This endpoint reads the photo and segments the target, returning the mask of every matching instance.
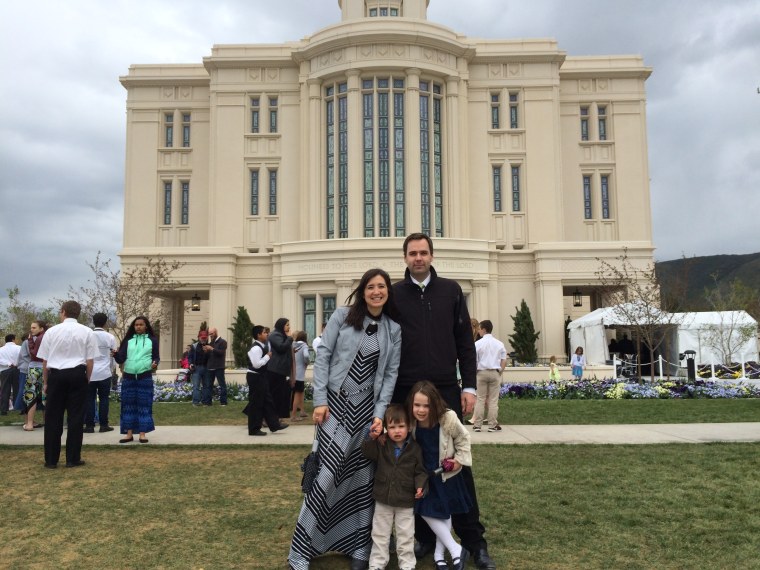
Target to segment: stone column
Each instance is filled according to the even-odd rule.
[[[348,218],[348,238],[354,238],[363,237],[364,233],[363,200],[362,135],[362,107],[359,70],[351,69],[346,71],[348,92],[347,96],[348,102]],[[338,143],[336,131],[336,149]],[[336,225],[336,234],[338,229]]]

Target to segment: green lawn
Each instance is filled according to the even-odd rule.
[[[149,569],[283,569],[300,501],[298,465],[307,447],[251,446],[230,447],[133,447],[124,449],[86,447],[84,468],[47,470],[42,467],[42,448],[0,447],[0,478],[5,484],[0,500],[0,565],[4,568]],[[756,568],[760,529],[759,444],[727,444],[624,446],[475,446],[473,467],[490,551],[500,569],[657,569]],[[341,556],[328,556],[312,563],[313,570],[344,570],[349,566]],[[417,565],[420,570],[433,568],[429,558]]]
[[[501,399],[499,413],[500,423],[507,425],[614,424],[745,422],[760,421],[760,399],[713,399],[655,400],[513,400]],[[246,403],[230,401],[228,406],[222,407],[216,403],[211,407],[194,407],[189,403],[154,403],[154,418],[157,425],[245,425],[248,419],[241,412]],[[10,412],[8,416],[0,416],[0,426],[23,421],[18,414]],[[119,404],[111,402],[112,423],[118,426]],[[311,402],[306,402],[307,412],[311,412]],[[38,412],[38,422],[43,418]]]

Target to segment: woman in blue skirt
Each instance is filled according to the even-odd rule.
[[[153,392],[153,374],[159,363],[159,346],[147,317],[139,316],[130,325],[126,335],[114,357],[116,362],[123,365],[121,392],[121,412],[120,433],[125,435],[119,443],[128,443],[134,441],[133,432],[139,432],[139,443],[149,443],[145,433],[155,430],[152,414]]]

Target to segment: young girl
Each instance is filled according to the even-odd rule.
[[[558,366],[556,363],[556,358],[553,354],[550,358],[550,365],[549,363],[550,371],[550,381],[559,381],[561,378]]]
[[[425,468],[431,473],[428,494],[416,503],[414,509],[430,527],[436,536],[436,544],[434,553],[435,567],[440,570],[448,568],[444,555],[444,548],[450,552],[454,570],[464,569],[469,555],[468,551],[455,541],[451,533],[451,514],[467,513],[473,505],[462,478],[458,476],[463,466],[471,466],[470,434],[459,420],[455,412],[446,408],[444,401],[435,386],[426,380],[414,385],[407,400],[414,438],[422,449]]]
[[[581,380],[583,374],[583,370],[586,364],[586,360],[583,351],[582,347],[578,346],[574,354],[571,359],[572,373],[573,377],[577,380]]]
[[[304,406],[305,374],[310,358],[307,342],[307,333],[304,331],[297,331],[294,337],[293,347],[296,373],[292,388],[291,405],[291,411],[290,420],[297,422],[308,416],[303,412]]]

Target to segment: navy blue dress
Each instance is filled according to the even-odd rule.
[[[447,519],[453,514],[467,513],[472,508],[473,502],[459,473],[444,482],[441,475],[430,475],[429,482],[429,490],[423,499],[415,502],[414,512],[422,516],[440,519]],[[430,428],[424,428],[418,425],[415,432],[415,439],[422,449],[424,464],[427,471],[431,472],[440,466],[439,449],[440,425]]]

